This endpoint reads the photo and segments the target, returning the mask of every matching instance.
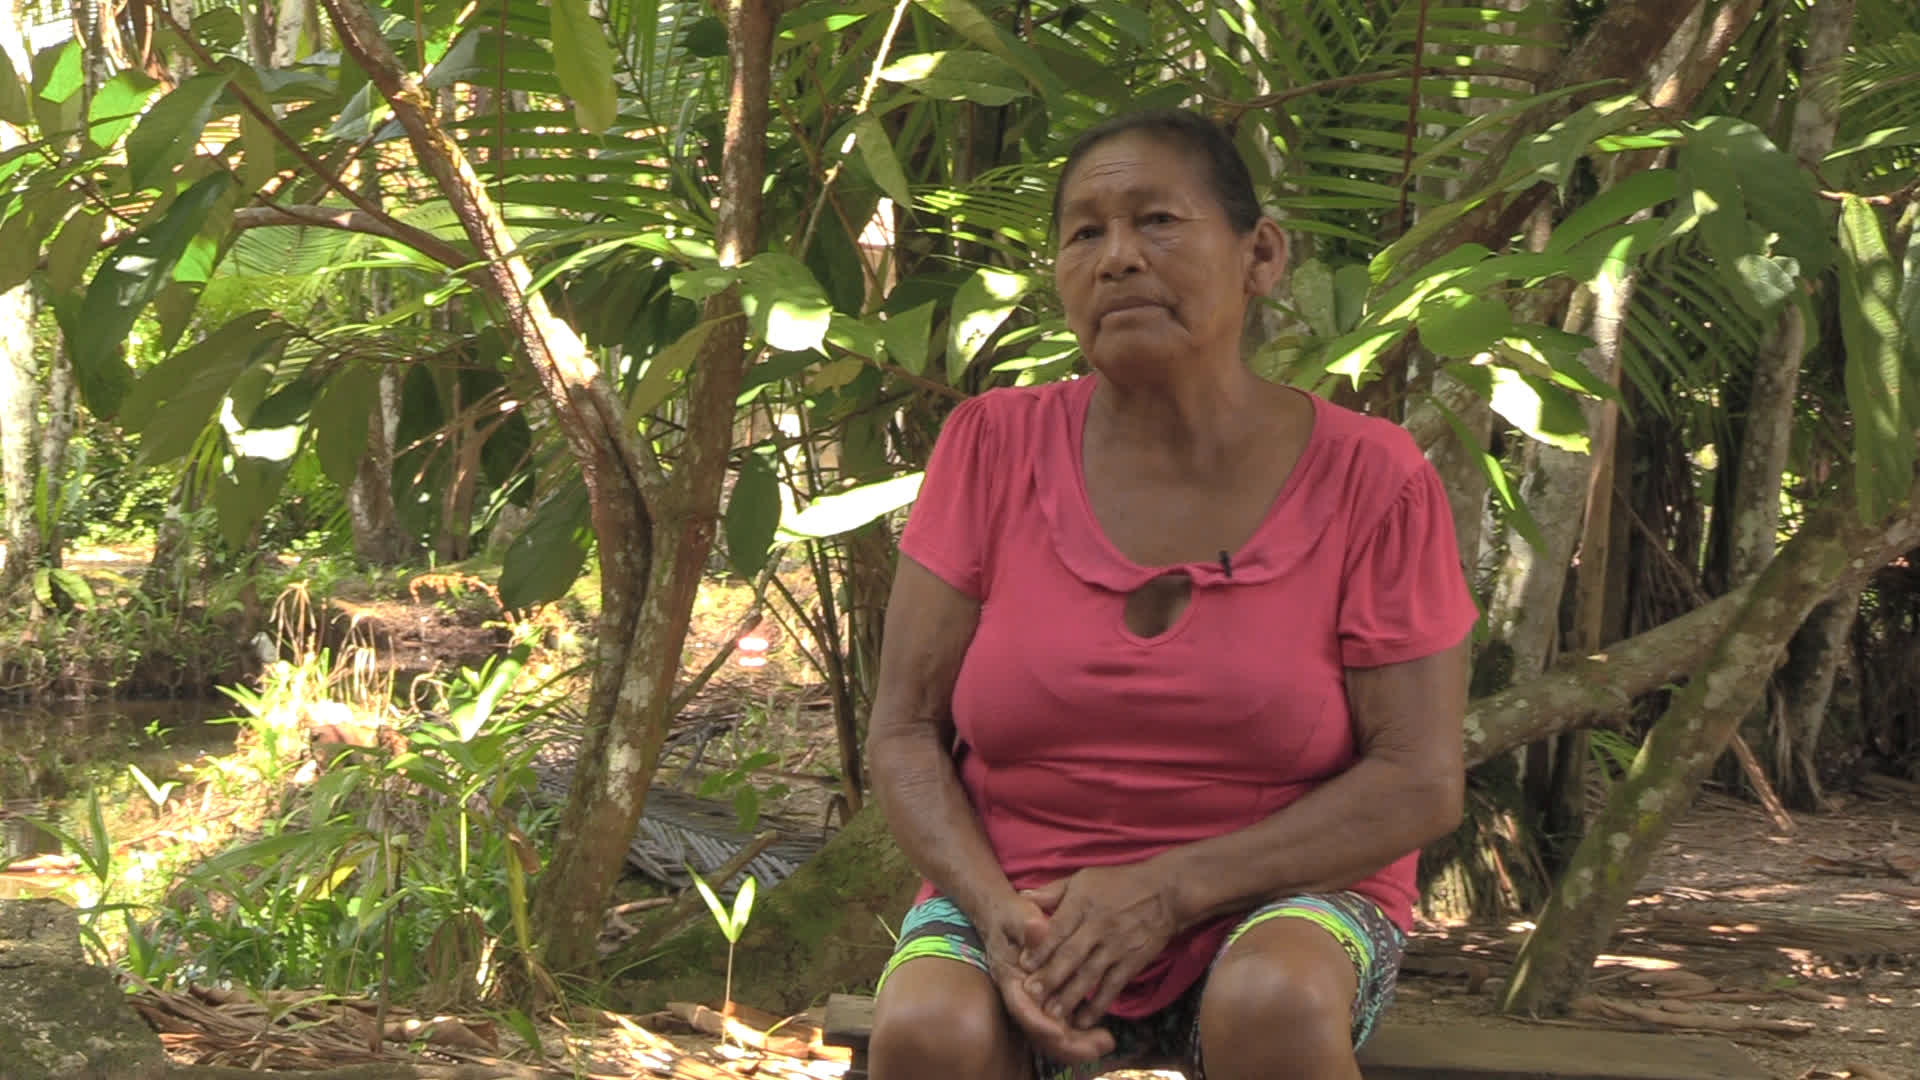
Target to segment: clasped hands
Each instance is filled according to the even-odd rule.
[[[1057,1063],[1072,1064],[1094,1061],[1114,1051],[1113,1033],[1099,1024],[1110,1004],[1133,977],[1159,956],[1178,929],[1173,909],[1171,881],[1150,862],[1122,866],[1087,868],[1037,889],[1014,893],[989,920],[993,924],[983,937],[990,969],[1007,1010],[1038,1050]]]

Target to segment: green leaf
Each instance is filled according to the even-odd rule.
[[[69,218],[47,250],[46,282],[49,289],[57,295],[73,294],[78,292],[93,259],[99,250],[104,212],[90,209],[81,209]]]
[[[708,338],[726,320],[717,319],[698,323],[679,338],[653,355],[631,393],[627,413],[629,420],[636,423],[653,412],[671,395],[680,376],[689,368]]]
[[[324,476],[343,487],[351,486],[366,452],[372,406],[378,397],[380,373],[368,364],[350,363],[330,380],[309,413],[308,428],[313,434],[314,449]]]
[[[918,0],[918,6],[932,13],[950,26],[969,43],[1004,60],[1049,98],[1057,99],[1064,95],[1065,87],[1031,48],[1001,27],[968,0]]]
[[[1422,344],[1439,356],[1466,359],[1485,351],[1511,331],[1513,326],[1512,314],[1504,301],[1495,296],[1475,295],[1450,290],[1428,299],[1417,309],[1416,322]]]
[[[743,930],[748,923],[756,894],[757,879],[751,872],[742,874],[743,879],[735,898],[731,921],[738,930]],[[742,790],[752,790],[750,787]],[[746,827],[751,831],[751,826]]]
[[[1841,258],[1838,263],[1842,339],[1845,347],[1845,388],[1853,419],[1855,496],[1863,522],[1881,521],[1905,496],[1913,483],[1915,419],[1907,400],[1914,395],[1905,361],[1911,345],[1900,319],[1901,280],[1874,208],[1858,196],[1848,196],[1843,202],[1839,233]]]
[[[750,580],[754,579],[766,565],[782,513],[778,478],[766,455],[749,452],[742,464],[725,512],[724,527],[729,557],[735,572]]]
[[[191,154],[209,119],[216,101],[229,82],[229,76],[221,73],[208,73],[189,78],[156,102],[140,119],[127,139],[126,150],[131,187],[135,192],[162,186],[162,179]]]
[[[1349,264],[1336,269],[1333,279],[1334,309],[1336,333],[1347,333],[1358,325],[1364,314],[1367,297],[1371,288],[1371,281],[1367,266],[1363,264]]]
[[[877,117],[871,113],[861,115],[855,122],[853,135],[867,170],[881,191],[901,207],[911,206],[911,193],[909,183],[889,138]]]
[[[1635,173],[1614,183],[1610,188],[1583,204],[1552,230],[1545,248],[1548,254],[1564,253],[1609,225],[1625,220],[1635,214],[1676,198],[1679,192],[1679,175],[1670,169],[1654,169]]]
[[[1749,255],[1735,257],[1730,269],[1743,288],[1736,294],[1746,302],[1755,314],[1769,314],[1796,292],[1799,280],[1798,265],[1793,259],[1778,256]]]
[[[768,252],[754,257],[740,267],[741,302],[754,336],[776,350],[807,351],[820,348],[830,324],[832,308],[826,294],[803,262],[784,253]]]
[[[510,610],[524,610],[559,600],[578,578],[588,555],[588,502],[585,484],[576,476],[539,506],[526,530],[512,542],[505,554],[498,587],[502,606]]]
[[[562,91],[573,100],[580,127],[592,132],[604,132],[618,120],[618,101],[613,78],[614,60],[612,50],[599,24],[590,14],[586,0],[550,0],[549,7],[554,70]]]
[[[914,375],[922,375],[927,365],[932,325],[936,304],[931,300],[891,316],[883,324],[882,336],[886,357]]]
[[[1293,297],[1302,317],[1316,336],[1330,339],[1338,335],[1334,293],[1334,278],[1332,270],[1321,260],[1315,258],[1304,261],[1294,272],[1291,280]]]
[[[0,48],[0,123],[7,123],[19,128],[27,128],[34,122],[24,81],[14,68],[7,50]]]
[[[1489,399],[1494,410],[1532,438],[1570,452],[1585,453],[1589,447],[1585,416],[1578,402],[1568,390],[1549,379],[1496,366],[1482,369],[1489,372],[1492,384]]]
[[[963,282],[955,294],[950,319],[946,359],[948,380],[957,384],[971,362],[1035,283],[1035,279],[1028,275],[984,267],[976,271]]]
[[[1745,121],[1727,117],[1708,117],[1692,125],[1682,157],[1683,168],[1698,176],[1708,168],[1719,180],[1707,189],[1719,201],[1728,184],[1738,189],[1736,218],[1747,217],[1762,230],[1779,235],[1773,252],[1797,260],[1802,275],[1817,279],[1832,263],[1836,252],[1831,230],[1832,214],[1819,195],[1814,178],[1792,155],[1776,147],[1761,129]],[[1728,260],[1736,253],[1719,249],[1715,255]]]
[[[249,113],[243,113],[240,119],[241,139],[244,153],[242,164],[244,185],[251,191],[262,191],[278,172],[278,144],[268,125]]]
[[[1322,357],[1324,368],[1328,373],[1347,376],[1355,387],[1359,386],[1377,358],[1410,328],[1408,321],[1398,320],[1388,324],[1364,327],[1348,333],[1328,343]]]
[[[734,926],[728,911],[712,888],[705,880],[691,865],[686,865],[686,870],[724,936],[731,943],[737,941],[738,931]]]
[[[231,548],[242,551],[253,542],[257,526],[277,500],[288,469],[286,462],[237,454],[232,456],[229,470],[213,484],[212,498],[222,537]]]
[[[1646,113],[1637,95],[1627,94],[1592,102],[1521,146],[1515,155],[1521,162],[1532,167],[1532,174],[1526,182],[1545,179],[1564,189],[1576,161],[1587,154],[1595,139],[1617,132],[1641,119]]]
[[[91,606],[94,602],[94,594],[85,579],[74,571],[63,568],[49,568],[50,583],[72,604],[83,607]]]
[[[1524,502],[1512,488],[1500,460],[1487,451],[1454,412],[1438,399],[1430,397],[1429,404],[1440,411],[1464,449],[1473,458],[1506,512],[1508,519],[1526,542],[1538,551],[1545,551],[1547,546],[1537,521]],[[1457,374],[1461,369],[1474,370],[1463,364],[1448,365],[1449,372]]]
[[[879,74],[882,79],[908,86],[931,98],[953,101],[965,100],[993,107],[1004,106],[1028,94],[1019,74],[998,57],[974,50],[951,50],[906,55],[886,66]]]
[[[790,539],[831,537],[851,531],[913,502],[917,497],[924,474],[916,472],[854,487],[846,491],[814,499],[807,507],[781,523],[780,532]]]
[[[78,40],[70,40],[43,50],[36,56],[34,83],[35,96],[44,101],[57,104],[66,102],[80,90],[84,81],[84,56],[81,44]]]
[[[195,238],[212,207],[221,200],[230,182],[226,173],[214,173],[196,183],[177,197],[158,223],[118,243],[93,278],[74,318],[64,328],[70,344],[76,380],[87,408],[101,419],[112,419],[132,381],[132,372],[121,352],[128,334],[143,308],[170,280],[176,263]]]
[[[135,122],[158,83],[143,72],[130,70],[121,72],[101,86],[94,94],[88,116],[89,138],[95,146],[104,149],[111,148]]]

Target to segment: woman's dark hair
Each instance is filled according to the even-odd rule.
[[[1236,233],[1243,235],[1254,229],[1262,215],[1247,165],[1225,132],[1206,117],[1185,109],[1148,110],[1115,117],[1085,131],[1074,142],[1056,181],[1053,200],[1053,218],[1057,224],[1061,210],[1065,182],[1084,156],[1100,144],[1118,136],[1138,133],[1196,154],[1204,164],[1207,181]]]

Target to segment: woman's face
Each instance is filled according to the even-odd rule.
[[[1076,164],[1062,187],[1055,279],[1068,321],[1090,363],[1099,371],[1159,372],[1215,354],[1236,359],[1247,299],[1270,288],[1284,259],[1284,240],[1270,222],[1244,236],[1235,232],[1204,174],[1205,166],[1172,142],[1130,132],[1099,143]]]

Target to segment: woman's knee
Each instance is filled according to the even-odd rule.
[[[877,1080],[913,1080],[920,1077],[957,1076],[1026,1080],[1018,1066],[1023,1057],[991,981],[976,969],[947,960],[929,959],[905,963],[888,978],[877,1000],[869,1046],[870,1074]]]
[[[1297,1038],[1310,1034],[1332,1045],[1350,1045],[1356,975],[1343,949],[1310,923],[1279,927],[1265,924],[1252,931],[1216,963],[1202,996],[1201,1021],[1203,1036],[1210,1029],[1228,1037],[1251,1031],[1288,1031]]]

